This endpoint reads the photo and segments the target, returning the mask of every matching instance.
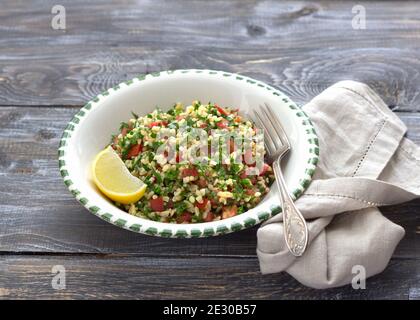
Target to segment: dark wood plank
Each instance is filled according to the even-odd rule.
[[[366,82],[382,94],[388,104],[401,110],[420,110],[420,95],[417,88],[420,78],[420,12],[415,1],[404,1],[396,5],[392,2],[361,1],[367,12],[367,30],[353,30],[351,23],[353,2],[314,1],[310,2],[241,0],[204,2],[195,0],[179,1],[133,1],[118,3],[110,0],[98,2],[66,1],[67,17],[67,29],[63,31],[51,29],[51,8],[57,2],[36,0],[29,5],[25,2],[9,1],[3,3],[0,15],[0,105],[80,105],[111,86],[142,73],[179,68],[210,68],[242,73],[273,84],[302,104],[338,80],[352,79]]]
[[[409,299],[412,300],[420,300],[420,288],[411,288],[409,294]]]
[[[48,299],[52,298],[67,299],[211,299],[219,298],[228,299],[406,299],[419,297],[420,278],[412,275],[420,274],[418,260],[405,259],[392,261],[386,270],[380,275],[367,279],[365,290],[355,290],[349,285],[339,288],[324,290],[315,290],[301,285],[286,273],[262,276],[259,272],[256,258],[245,258],[241,259],[225,258],[221,264],[221,258],[203,258],[185,259],[179,258],[106,256],[99,259],[88,256],[23,256],[17,256],[0,256],[0,272],[2,279],[0,286],[0,299],[24,298],[29,299]],[[66,270],[66,289],[58,291],[52,288],[51,283],[53,277],[52,270],[53,265],[63,265]]]
[[[0,252],[61,252],[75,253],[79,252],[92,253],[132,253],[145,255],[182,256],[193,255],[255,256],[256,238],[256,228],[251,229],[224,236],[205,239],[165,239],[136,234],[116,227],[101,220],[88,212],[73,198],[64,185],[58,171],[57,150],[60,135],[67,122],[77,110],[76,108],[45,108],[1,107],[0,113],[0,210],[2,217],[0,225]],[[395,253],[399,257],[413,257],[420,258],[420,239],[416,233],[420,224],[420,200],[403,205],[384,208],[384,212],[394,221],[401,224],[408,232]],[[420,114],[399,113],[409,128],[409,137],[420,144]]]

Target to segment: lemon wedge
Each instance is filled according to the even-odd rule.
[[[99,153],[95,158],[92,165],[92,169],[93,179],[97,187],[110,199],[123,204],[127,204],[137,202],[144,195],[147,186],[139,179],[131,174],[121,159],[110,146]]]

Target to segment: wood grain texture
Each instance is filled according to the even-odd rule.
[[[338,80],[352,79],[366,82],[381,94],[389,105],[405,111],[420,110],[420,96],[418,90],[420,79],[420,12],[415,1],[401,2],[397,5],[392,2],[357,2],[365,5],[367,16],[367,30],[354,30],[351,23],[353,2],[315,1],[311,2],[238,0],[205,2],[196,0],[176,1],[152,1],[148,0],[116,2],[111,1],[89,2],[79,0],[61,2],[67,9],[66,30],[52,30],[51,25],[51,8],[57,2],[36,0],[29,6],[24,2],[6,1],[0,13],[0,105],[80,105],[111,86],[142,73],[178,68],[210,68],[236,72],[256,78],[278,87],[301,105]]]
[[[118,228],[92,215],[77,202],[66,188],[59,173],[56,153],[61,132],[77,109],[73,108],[19,107],[1,107],[0,113],[0,211],[3,217],[0,226],[0,251],[5,252],[124,253],[148,255],[176,256],[180,255],[255,256],[256,240],[256,228],[251,229],[223,236],[204,239],[162,239],[134,233]],[[402,257],[420,258],[420,238],[416,233],[420,224],[420,201],[413,201],[406,204],[382,209],[388,217],[405,228],[407,233],[397,250],[396,255]],[[409,113],[398,113],[408,126],[409,138],[420,144],[420,115]]]
[[[420,285],[419,268],[418,261],[409,259],[393,260],[383,274],[367,279],[365,290],[354,290],[350,285],[339,288],[324,290],[311,289],[301,285],[289,275],[284,273],[262,276],[258,271],[258,263],[256,258],[225,258],[222,265],[220,258],[210,257],[203,257],[192,259],[179,258],[107,256],[99,259],[86,256],[24,256],[0,256],[0,274],[4,274],[0,287],[0,299],[24,298],[39,299],[53,298],[62,299],[214,299],[222,297],[228,299],[416,299]],[[53,277],[52,268],[56,265],[64,266],[66,273],[66,290],[54,290],[51,285]]]

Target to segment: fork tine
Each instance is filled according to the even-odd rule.
[[[260,105],[261,117],[259,118],[264,118],[265,127],[272,141],[274,141],[274,146],[276,151],[283,147],[284,143],[283,142],[280,138],[278,133],[275,128],[275,126],[272,122],[269,115],[268,114],[264,109],[264,107]]]
[[[256,122],[257,122],[260,127],[260,128],[264,130],[263,134],[265,135],[263,136],[268,138],[263,140],[267,149],[268,153],[269,156],[275,153],[276,148],[273,140],[269,133],[268,133],[266,128],[260,116],[256,110],[253,110],[255,117]]]
[[[266,139],[264,139],[264,131],[266,131],[262,128],[259,128],[259,124],[257,128],[257,129],[261,130],[261,132],[258,133],[261,133],[262,132],[263,136],[264,147],[267,152],[266,153],[269,158],[273,153],[269,153],[270,147],[268,144]],[[261,123],[261,121],[259,119],[255,122]],[[274,152],[273,149],[272,151]]]
[[[273,129],[273,133],[275,136],[275,140],[279,142],[281,144],[276,147],[280,148],[286,145],[286,140],[285,142],[283,138],[282,140],[282,132],[277,129],[278,125],[278,121],[276,121],[276,117],[273,116],[273,114],[270,114],[266,107],[260,106],[262,107],[260,107],[267,121],[272,128]]]
[[[290,143],[286,133],[285,132],[283,128],[283,127],[278,119],[278,117],[274,112],[272,108],[269,104],[265,102],[264,104],[265,106],[265,110],[268,111],[269,115],[269,118],[273,121],[275,125],[274,124],[275,129],[282,141],[282,142],[288,146],[290,146]]]

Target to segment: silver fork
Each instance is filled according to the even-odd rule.
[[[288,191],[283,175],[280,164],[282,159],[291,148],[288,138],[277,117],[269,105],[265,102],[264,106],[259,105],[259,111],[253,110],[255,115],[255,119],[260,128],[264,130],[264,141],[267,152],[267,161],[272,164],[279,192],[279,196],[283,214],[283,219],[285,240],[288,248],[291,253],[296,256],[301,256],[304,252],[306,248],[308,240],[308,229],[305,220],[295,205]]]

